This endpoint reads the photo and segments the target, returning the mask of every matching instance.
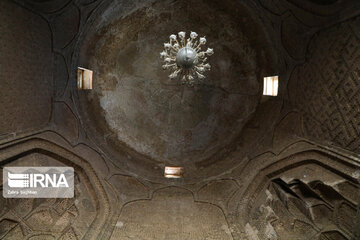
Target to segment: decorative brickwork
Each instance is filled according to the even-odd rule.
[[[326,30],[320,31],[312,40],[308,50],[307,61],[304,65],[296,68],[292,75],[290,86],[290,95],[293,101],[303,114],[303,125],[307,136],[319,140],[324,140],[332,142],[339,146],[353,151],[360,152],[360,62],[360,16]]]

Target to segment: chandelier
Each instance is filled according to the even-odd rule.
[[[200,83],[205,79],[204,73],[210,70],[211,67],[209,63],[207,63],[207,57],[212,55],[214,53],[213,49],[209,48],[208,47],[206,51],[202,51],[202,47],[206,44],[206,38],[202,37],[198,38],[198,34],[195,32],[190,32],[190,38],[186,39],[186,32],[178,32],[179,40],[175,34],[170,35],[170,40],[168,43],[164,43],[164,51],[160,52],[160,57],[163,59],[165,64],[161,67],[165,70],[170,70],[172,71],[169,77],[172,80],[179,80],[182,84],[186,84],[190,86]]]

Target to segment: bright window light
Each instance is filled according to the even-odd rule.
[[[278,76],[271,76],[269,77],[264,77],[263,95],[272,96],[277,96],[278,92]]]
[[[92,89],[92,83],[93,71],[80,67],[78,67],[78,77],[77,81],[78,89]]]
[[[170,167],[166,166],[165,169],[164,177],[167,178],[183,178],[184,170],[184,168],[182,167]]]

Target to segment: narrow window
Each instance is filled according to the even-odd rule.
[[[264,77],[263,95],[272,96],[277,96],[278,92],[278,76],[271,76],[269,77]]]
[[[166,166],[165,168],[165,172],[164,174],[165,178],[183,178],[184,176],[183,177],[184,172],[184,168],[182,167],[170,167]]]
[[[92,83],[93,71],[80,67],[78,67],[78,77],[77,81],[78,89],[92,89]]]

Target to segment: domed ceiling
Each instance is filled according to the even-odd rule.
[[[113,3],[107,6],[100,18],[96,19],[82,42],[79,64],[94,71],[94,90],[79,94],[82,113],[90,131],[100,133],[103,148],[114,154],[125,151],[132,157],[136,156],[154,164],[178,165],[185,166],[211,159],[216,154],[234,143],[244,126],[254,113],[260,101],[262,90],[262,78],[271,68],[269,62],[269,46],[266,35],[257,21],[251,18],[247,8],[236,1],[187,1],[157,1],[145,4],[129,2]],[[176,81],[168,78],[169,72],[161,70],[162,62],[159,54],[163,49],[163,43],[169,41],[169,36],[180,31],[194,31],[207,38],[207,47],[214,48],[215,54],[208,60],[212,67],[211,71],[207,72],[204,84],[193,87],[185,86]]]

